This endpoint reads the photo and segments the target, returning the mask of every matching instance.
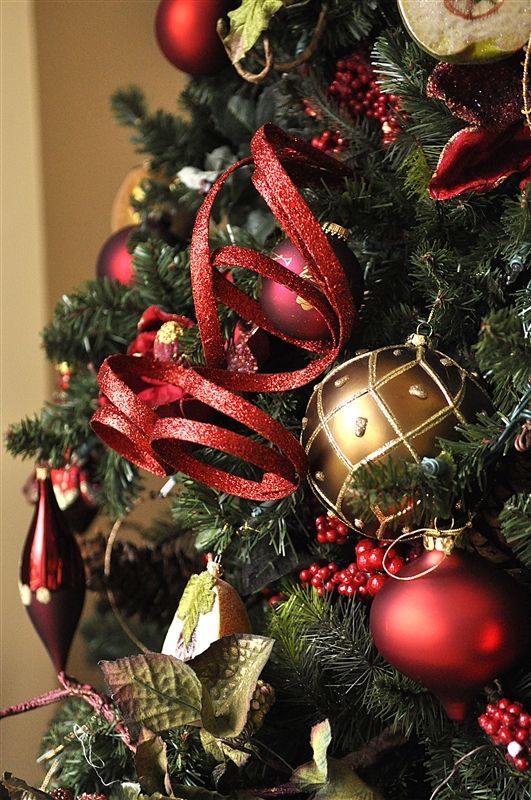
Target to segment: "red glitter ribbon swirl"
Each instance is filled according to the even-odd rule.
[[[296,388],[314,379],[334,361],[350,336],[354,315],[352,297],[344,271],[317,220],[301,196],[292,180],[307,186],[324,181],[338,184],[348,173],[344,165],[270,124],[259,129],[251,141],[251,156],[233,165],[217,179],[197,215],[190,250],[190,271],[196,315],[207,367],[194,368],[157,362],[149,358],[118,355],[109,357],[101,367],[97,380],[108,402],[100,407],[91,420],[92,429],[106,444],[140,467],[161,476],[180,471],[223,492],[258,501],[277,500],[295,491],[306,471],[306,456],[297,439],[275,420],[235,392],[284,391]],[[254,164],[253,183],[288,236],[305,258],[310,280],[305,280],[263,254],[243,247],[228,246],[212,252],[209,243],[209,224],[213,204],[224,183],[237,169]],[[315,360],[295,372],[270,374],[231,372],[227,367],[227,355],[218,314],[218,303],[226,304],[243,319],[294,345],[318,354]],[[297,293],[321,314],[330,333],[327,340],[298,340],[279,331],[265,315],[258,302],[241,291],[219,271],[219,267],[244,268],[271,279]],[[187,394],[264,438],[272,447],[214,423],[176,417],[162,418],[137,396],[127,381],[140,377],[151,378],[181,387]],[[199,445],[225,452],[264,471],[261,482],[229,473],[196,458],[196,450]]]

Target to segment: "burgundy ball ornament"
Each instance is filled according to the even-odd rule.
[[[35,628],[47,650],[57,672],[64,671],[71,643],[81,615],[85,593],[85,578],[84,567],[79,547],[56,500],[49,469],[37,466],[38,501],[22,553],[19,587],[21,599]]]
[[[155,29],[157,41],[162,52],[171,64],[180,70],[194,76],[198,76],[214,74],[225,67],[230,63],[216,29],[217,21],[236,5],[236,0],[161,0],[156,14]]]
[[[405,566],[398,574],[398,578],[410,578],[406,580],[389,579],[374,598],[370,616],[370,626],[375,645],[383,657],[401,672],[424,685],[438,697],[450,718],[459,721],[464,719],[474,697],[481,688],[516,663],[524,654],[530,639],[529,616],[531,608],[528,596],[520,585],[505,572],[478,556],[456,548],[448,555],[436,549],[424,552],[419,558]],[[429,574],[420,574],[435,567]]]
[[[101,279],[106,277],[111,280],[116,280],[125,285],[130,284],[134,276],[133,265],[133,257],[127,248],[128,239],[131,233],[137,226],[132,225],[121,229],[112,234],[107,240],[100,251],[97,261],[96,270],[97,277]]]
[[[280,331],[295,338],[306,340],[327,340],[331,334],[324,320],[314,307],[293,291],[273,280],[264,278],[262,281],[259,301],[263,310]],[[322,227],[337,257],[344,269],[351,288],[355,307],[359,308],[363,294],[363,279],[360,265],[347,244],[349,233],[345,228],[334,223],[324,223]],[[293,273],[310,280],[303,255],[288,238],[274,247],[269,256]]]

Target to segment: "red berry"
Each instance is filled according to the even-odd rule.
[[[358,568],[356,563],[350,563],[347,568],[348,572],[354,575],[355,574],[358,572]]]
[[[500,725],[498,721],[491,719],[487,719],[487,722],[482,726],[484,731],[487,735],[492,736],[498,732]]]
[[[319,569],[319,565],[315,563],[311,564],[309,568],[308,568],[311,574],[313,575],[317,573]]]
[[[318,587],[322,585],[322,580],[318,575],[314,575],[311,579],[311,583],[314,587]]]
[[[315,523],[317,528],[322,527],[326,527],[327,525],[328,520],[327,516],[323,515],[322,515],[317,518],[316,517]]]
[[[335,589],[335,584],[332,582],[334,581],[328,581],[324,583],[324,589],[329,592],[333,592]]]
[[[357,565],[358,569],[365,570],[367,570],[369,566],[368,561],[368,552],[362,552],[357,558]]]
[[[510,704],[507,709],[508,713],[518,716],[522,711],[522,705],[519,703],[515,702]]]
[[[397,574],[405,565],[405,560],[398,556],[386,562],[386,567],[388,572],[389,572],[393,575]]]
[[[317,574],[322,580],[327,580],[330,576],[330,571],[327,567],[324,567],[320,568]]]
[[[490,716],[496,711],[496,705],[490,703],[486,706],[486,710],[485,713]]]
[[[344,593],[348,596],[352,596],[355,594],[356,590],[355,586],[349,585],[346,588],[346,592]]]
[[[500,700],[499,698],[497,705],[499,710],[506,710],[510,704],[509,700],[505,698],[501,698]]]
[[[353,581],[354,585],[359,586],[365,586],[367,582],[367,574],[361,571],[358,571],[353,577]]]
[[[384,552],[382,548],[376,548],[369,552],[367,557],[368,565],[371,569],[376,570],[381,569],[382,565],[382,561]]]
[[[328,569],[332,572],[337,572],[338,568],[337,564],[334,562],[330,562],[328,565]]]
[[[507,726],[502,726],[497,733],[497,736],[500,742],[504,744],[509,744],[513,739],[513,733]]]
[[[357,543],[355,547],[355,552],[357,556],[369,550],[371,550],[378,546],[375,540],[364,538]]]
[[[343,522],[339,521],[340,522],[337,522],[335,526],[337,531],[339,535],[343,537],[348,535],[348,528]],[[338,138],[338,143],[342,143],[344,141],[340,138]]]
[[[307,583],[310,581],[311,577],[311,573],[309,570],[305,569],[306,570],[302,570],[299,574],[299,580],[303,583]]]
[[[522,772],[526,771],[529,767],[530,763],[527,757],[521,756],[517,756],[514,760],[514,766],[517,770]]]
[[[340,583],[338,587],[338,593],[342,595],[345,595],[347,591],[347,585],[343,583]]]
[[[319,544],[320,543],[325,543],[328,541],[327,534],[321,531],[320,530],[317,534],[316,538]]]
[[[528,730],[520,727],[515,730],[514,736],[514,740],[522,744],[526,743],[530,735]]]
[[[518,725],[523,728],[527,728],[531,727],[531,715],[527,713],[524,712],[519,715],[518,721]]]
[[[513,727],[514,722],[516,721],[514,717],[508,711],[504,711],[501,716],[501,720],[503,724],[509,727]]]
[[[483,714],[478,717],[478,723],[483,730],[489,721],[488,715],[484,714]]]
[[[318,595],[318,596],[322,597],[324,594],[324,587],[320,586],[317,586],[315,590]]]
[[[387,579],[385,575],[381,574],[377,574],[370,577],[367,583],[367,588],[368,592],[371,596],[375,596],[378,592],[383,586]]]
[[[368,593],[368,589],[366,585],[362,585],[357,587],[357,591],[359,596],[363,598],[369,597]]]

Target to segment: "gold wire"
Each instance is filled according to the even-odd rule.
[[[531,107],[528,103],[528,98],[529,90],[528,81],[531,53],[531,35],[526,46],[526,53],[524,61],[522,81],[523,105],[522,111],[526,119],[527,126],[531,128]]]
[[[104,562],[104,573],[106,594],[112,610],[118,622],[131,641],[138,647],[141,652],[145,653],[149,652],[149,648],[136,636],[125,620],[116,602],[114,594],[110,585],[111,567],[113,545],[125,519],[124,517],[119,517],[114,523],[108,538],[105,551]]]

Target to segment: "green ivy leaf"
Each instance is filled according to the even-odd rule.
[[[216,738],[235,738],[240,734],[246,723],[251,698],[259,676],[270,655],[274,642],[271,638],[247,634],[238,634],[225,637],[213,643],[206,651],[187,663],[194,671],[201,682],[203,688],[202,699],[202,717],[203,727]]]
[[[328,777],[328,770],[327,753],[328,747],[331,741],[331,730],[329,720],[325,720],[313,726],[311,730],[310,741],[313,753],[313,760],[301,766],[295,770],[291,779],[293,783],[304,791],[314,791],[318,788],[326,784]]]
[[[213,590],[217,579],[206,570],[198,575],[192,575],[185,588],[175,616],[183,621],[183,629],[182,634],[185,644],[188,645],[197,626],[201,614],[205,614],[211,611],[214,605],[215,599],[215,594]]]
[[[144,726],[155,732],[162,731],[186,724],[198,722],[201,717],[201,702],[202,686],[194,671],[184,663],[172,656],[155,653],[146,654],[120,659],[116,661],[101,661],[100,665],[112,695],[126,719]]]
[[[283,0],[242,0],[241,6],[228,13],[230,24],[230,29],[223,41],[229,52],[232,63],[238,62],[254,45],[262,32],[268,28],[271,19],[283,5]]]

